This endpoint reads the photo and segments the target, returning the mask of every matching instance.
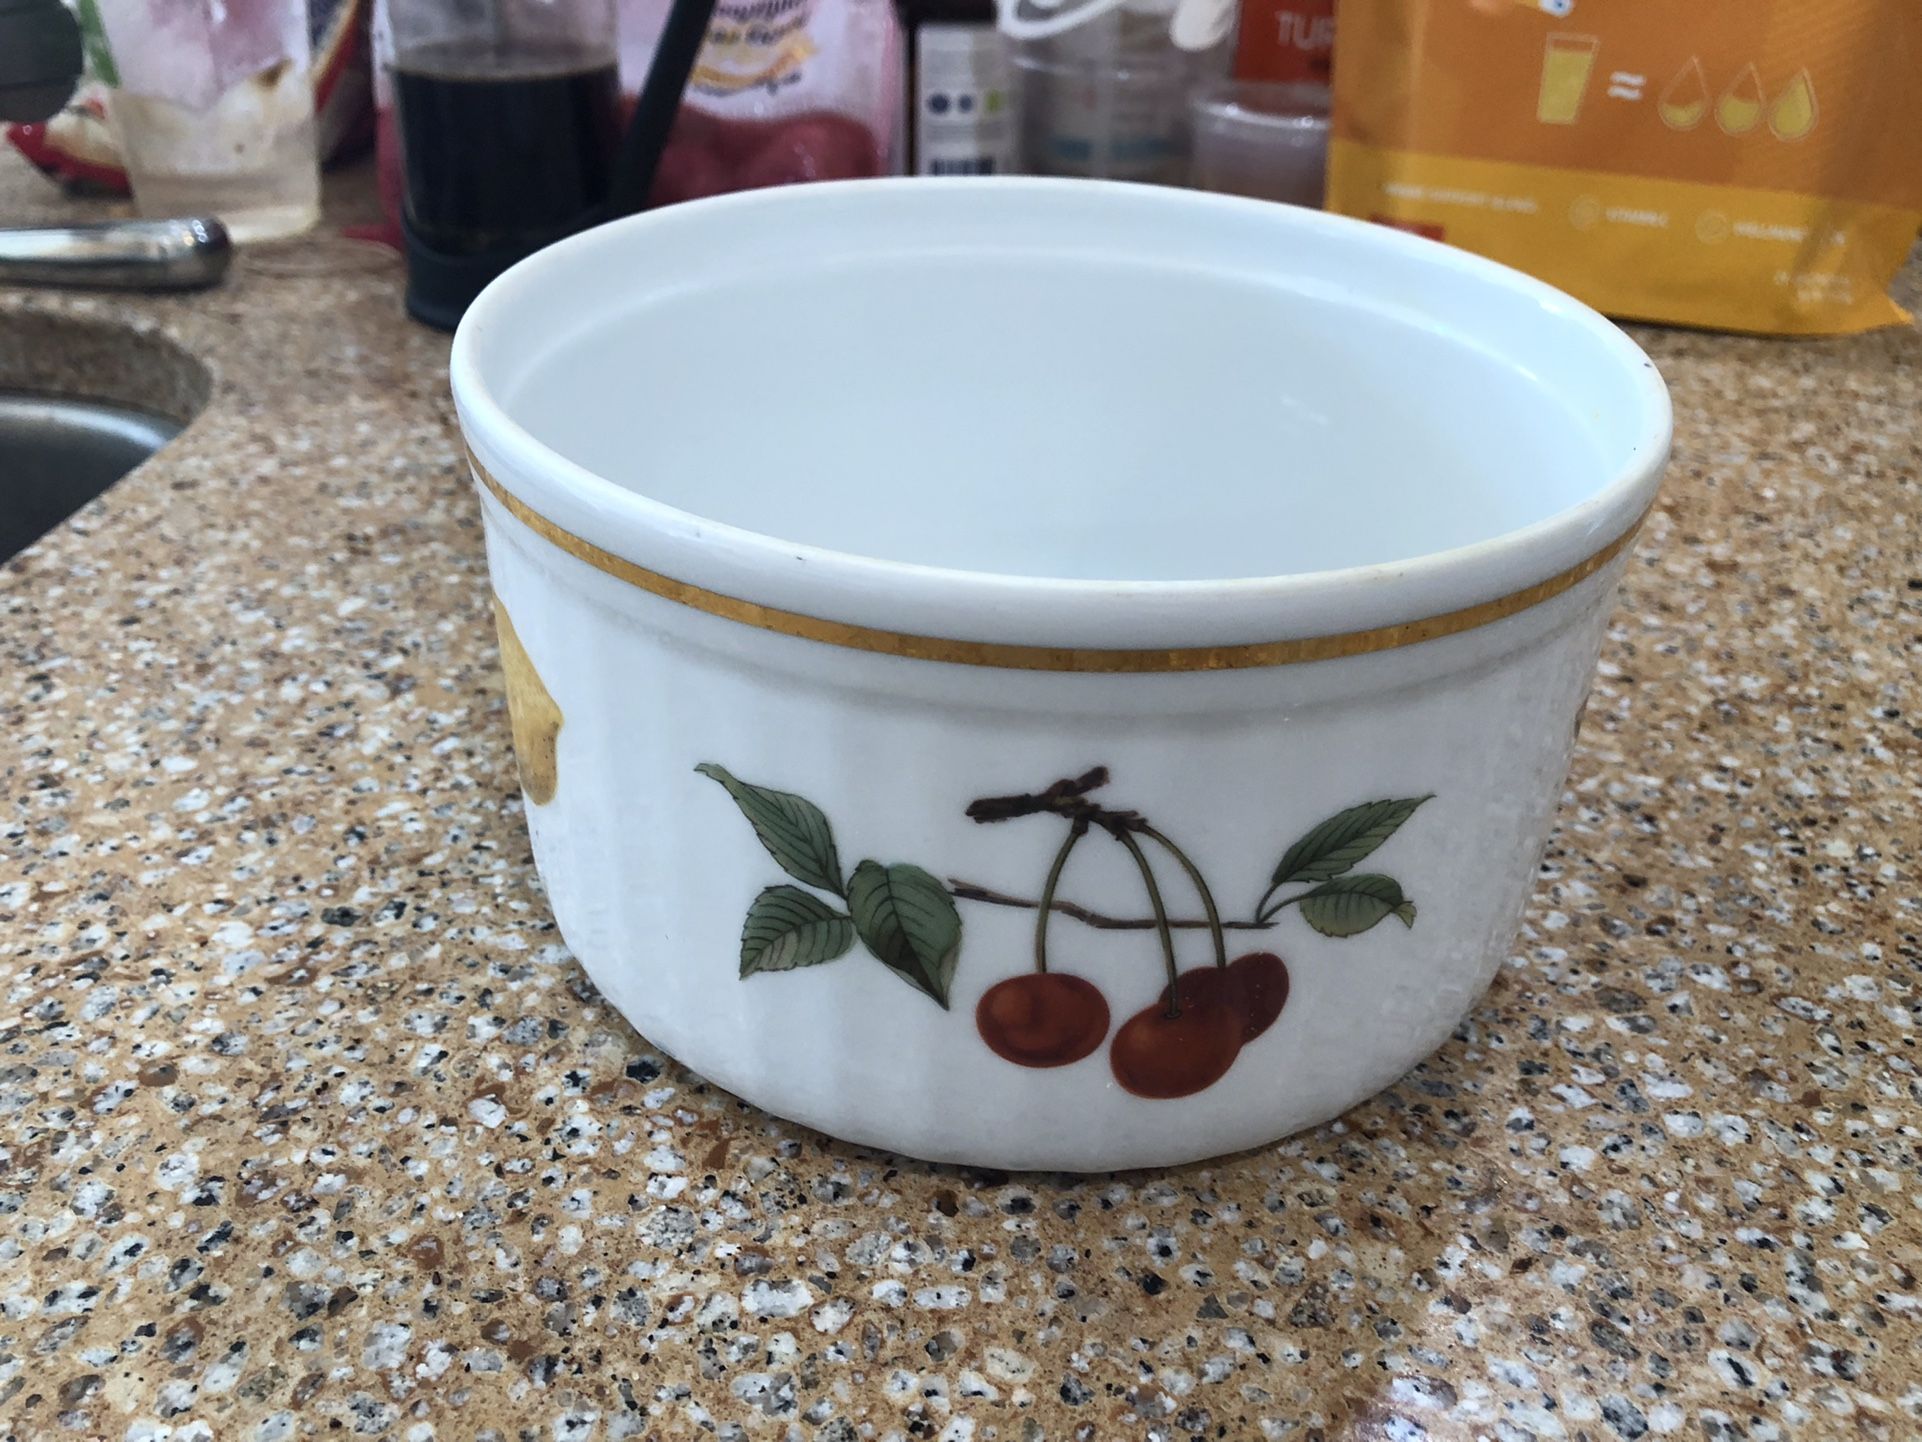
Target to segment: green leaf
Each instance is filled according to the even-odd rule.
[[[718,764],[704,763],[694,769],[722,785],[733,798],[770,854],[789,875],[800,881],[842,897],[846,894],[840,876],[838,856],[829,823],[823,811],[801,796],[741,782]]]
[[[1315,930],[1330,937],[1348,937],[1369,930],[1391,914],[1411,928],[1415,921],[1415,905],[1405,897],[1399,882],[1381,873],[1338,877],[1301,896],[1299,903],[1304,918]]]
[[[1432,794],[1419,797],[1368,802],[1343,811],[1316,826],[1286,850],[1273,875],[1270,890],[1288,883],[1326,881],[1343,874],[1385,842]]]
[[[776,885],[763,890],[750,906],[742,936],[739,975],[744,978],[763,971],[782,971],[817,965],[840,958],[851,948],[856,937],[853,921],[811,894],[791,885]]]
[[[961,918],[943,884],[923,869],[909,864],[884,865],[864,859],[849,879],[848,898],[855,925],[863,942],[882,963],[947,1009],[961,938]]]
[[[76,17],[81,34],[87,70],[101,85],[113,89],[121,88],[121,79],[105,36],[104,26],[98,11],[97,0],[79,0]]]

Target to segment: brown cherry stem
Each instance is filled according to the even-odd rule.
[[[1078,777],[1060,779],[1041,792],[979,798],[968,805],[965,815],[980,824],[1000,822],[1036,814],[1053,814],[1102,826],[1111,832],[1117,826],[1132,826],[1141,820],[1136,812],[1103,807],[1087,799],[1086,792],[1106,785],[1110,778],[1106,767],[1096,766]]]
[[[1068,834],[1055,856],[1045,880],[1037,910],[1034,947],[1036,972],[1047,974],[1046,936],[1049,919],[1054,906],[1055,893],[1070,853],[1088,828],[1085,820],[1078,819],[1071,824]]]
[[[1169,1004],[1167,1015],[1172,1018],[1181,1015],[1178,988],[1179,973],[1165,905],[1151,867],[1137,840],[1125,828],[1113,828],[1110,833],[1127,848],[1140,870],[1154,916],[1167,970],[1169,990]]]
[[[1257,920],[1266,920],[1288,903],[1284,902],[1269,911],[1268,904],[1278,890],[1288,883],[1284,880],[1272,883],[1258,901],[1253,913]]]
[[[1097,930],[1142,931],[1153,929],[1157,923],[1150,917],[1118,917],[1094,910],[1074,901],[1057,897],[1052,903],[1053,911]],[[962,878],[950,877],[947,882],[949,893],[958,900],[1019,909],[1035,910],[1040,904],[1034,899],[1007,894]],[[1220,923],[1224,932],[1237,931],[1263,932],[1273,929],[1273,923],[1248,920],[1225,920]],[[1173,930],[1201,930],[1209,927],[1209,921],[1201,917],[1170,917],[1169,924]]]
[[[1257,920],[1263,925],[1272,925],[1275,917],[1289,906],[1304,900],[1311,893],[1303,892],[1285,899],[1271,907],[1266,907],[1266,897],[1264,897],[1263,908],[1258,908]],[[1274,888],[1267,895],[1272,896]]]
[[[1154,840],[1167,850],[1185,871],[1196,889],[1205,913],[1214,948],[1217,968],[1226,968],[1228,962],[1223,928],[1212,892],[1199,869],[1179,846],[1158,829],[1144,822],[1139,828],[1142,834]]]
[[[1266,890],[1258,901],[1252,913],[1258,918],[1270,899],[1279,888],[1281,882],[1272,885]]]

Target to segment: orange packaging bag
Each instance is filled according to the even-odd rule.
[[[1335,0],[1242,0],[1233,70],[1236,80],[1329,85],[1334,37]]]
[[[1419,231],[1532,272],[1613,315],[1769,334],[1846,333],[1907,320],[1886,291],[1922,225],[1922,3],[1912,0],[1361,0],[1340,0],[1327,208]]]

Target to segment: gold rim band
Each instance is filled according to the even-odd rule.
[[[1251,669],[1351,657],[1422,643],[1494,623],[1560,595],[1602,569],[1630,544],[1647,513],[1606,546],[1556,576],[1508,595],[1424,619],[1340,634],[1223,646],[1134,649],[1081,648],[971,641],[896,632],[813,617],[725,595],[651,571],[615,555],[561,528],[510,493],[470,451],[467,456],[476,476],[506,510],[535,534],[580,561],[656,596],[737,623],[801,639],[903,658],[1017,670],[1133,674]]]

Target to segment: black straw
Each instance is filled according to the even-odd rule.
[[[705,37],[716,0],[674,0],[621,143],[608,200],[609,218],[632,214],[644,208],[694,64]]]

